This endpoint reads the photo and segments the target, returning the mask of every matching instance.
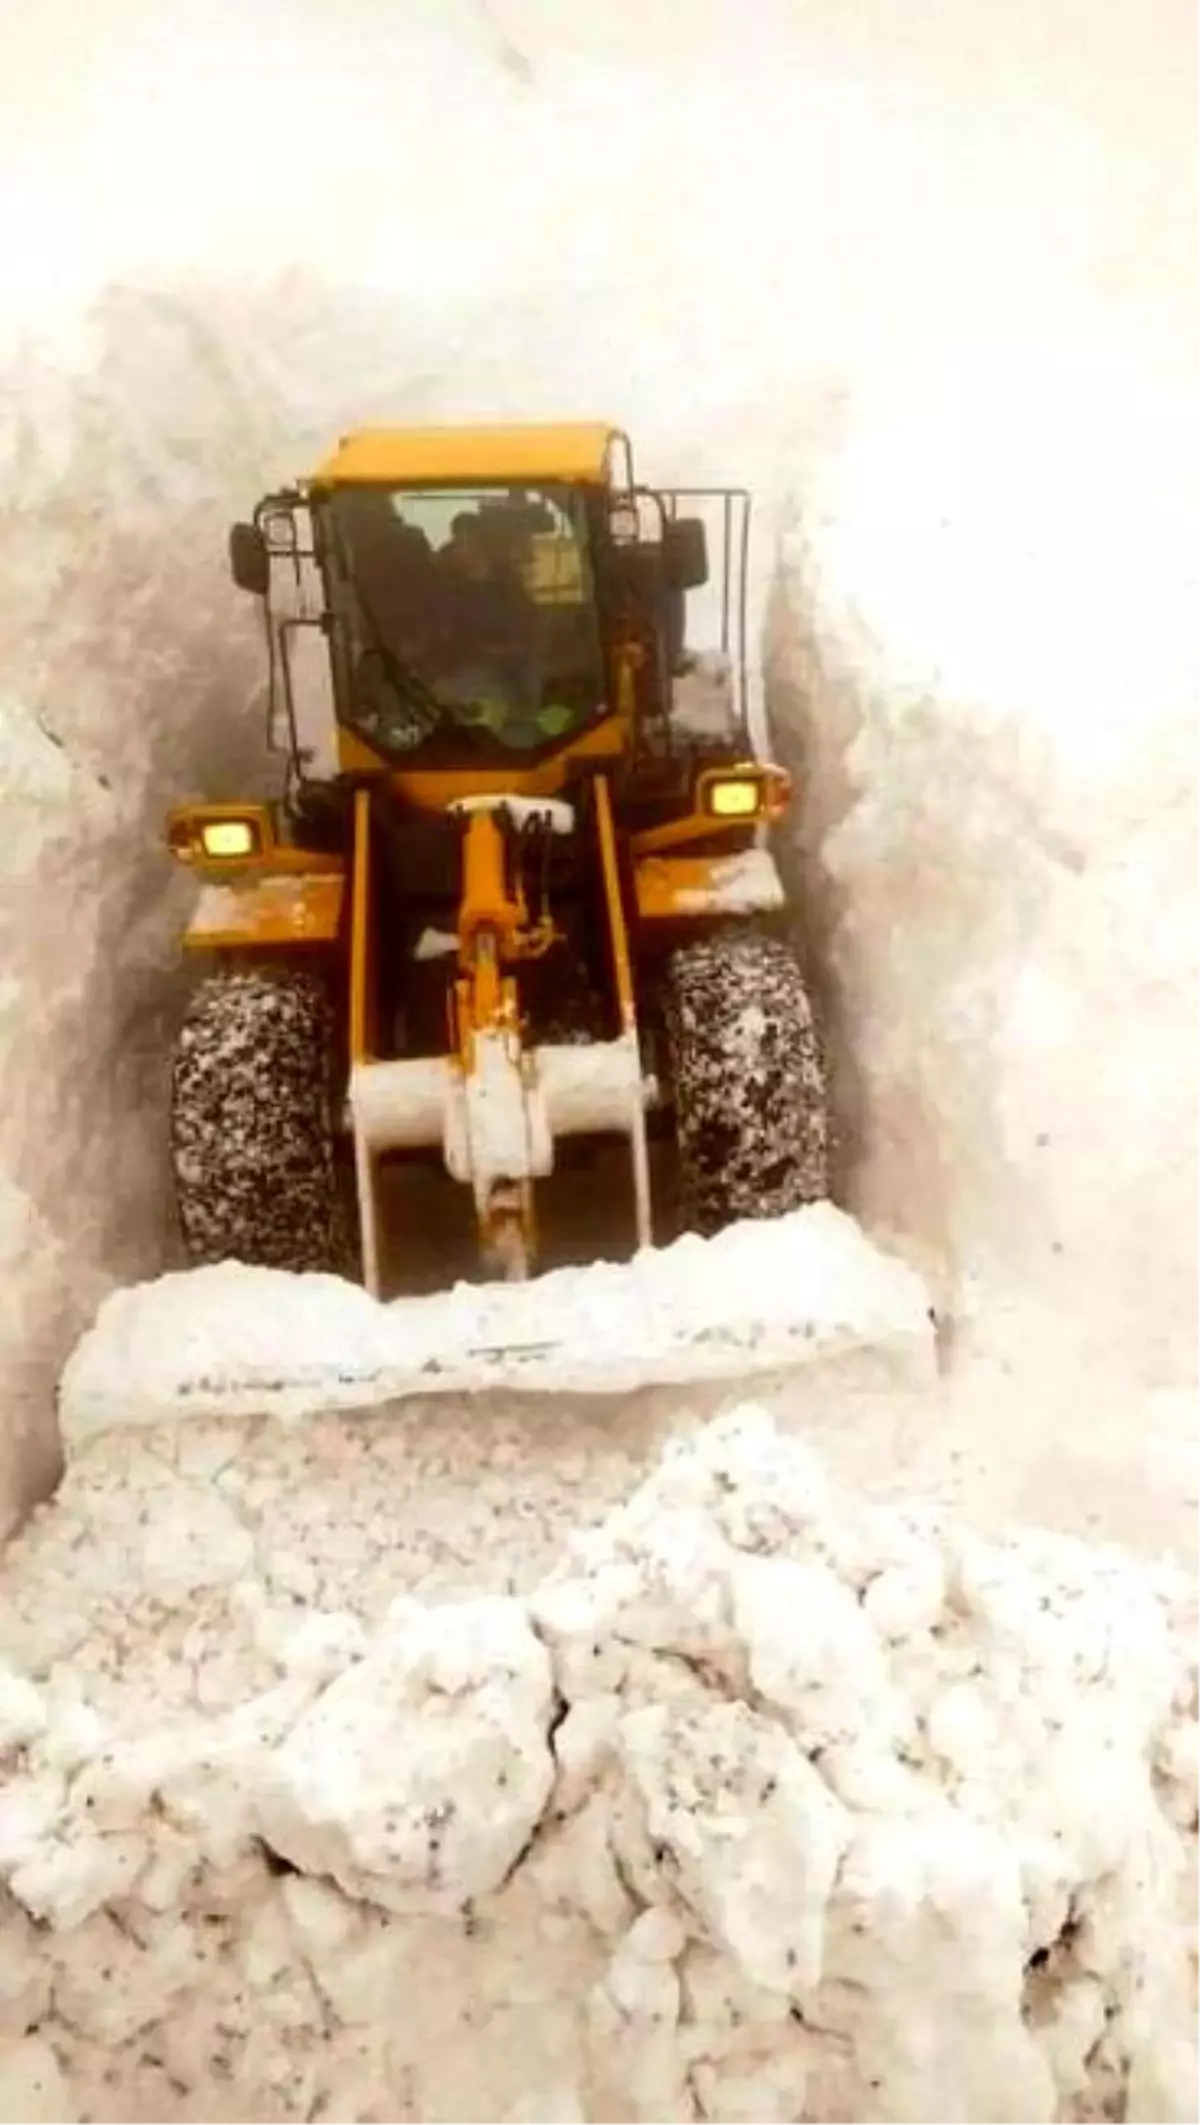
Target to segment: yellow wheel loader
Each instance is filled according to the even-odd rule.
[[[658,1238],[651,1143],[671,1142],[683,1225],[707,1234],[736,1219],[776,1216],[827,1194],[827,1122],[820,1050],[765,833],[789,802],[788,775],[756,756],[748,734],[744,645],[749,502],[744,490],[652,490],[637,484],[628,437],[605,423],[353,432],[305,482],[265,498],[229,538],[233,580],[262,601],[270,676],[270,739],[288,758],[281,801],[180,806],[168,818],[168,846],[201,884],[185,945],[210,957],[180,1030],[173,1066],[173,1163],[181,1224],[191,1258],[357,1274],[377,1296],[404,1274],[405,1236],[389,1229],[387,1175],[397,1161],[436,1161],[469,1196],[485,1274],[520,1279],[537,1264],[539,1201],[573,1141],[623,1143],[631,1250]]]

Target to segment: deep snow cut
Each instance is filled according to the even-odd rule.
[[[1194,1374],[1188,1141],[1194,762],[1178,735],[1193,698],[1185,493],[1192,410],[1190,54],[1175,9],[1041,7],[893,13],[862,0],[835,20],[763,0],[747,41],[742,8],[711,0],[687,32],[659,0],[624,18],[511,0],[503,11],[414,4],[399,22],[367,4],[340,27],[315,8],[171,4],[151,16],[127,0],[65,37],[54,3],[29,18],[6,82],[5,176],[40,228],[5,284],[4,722],[45,786],[6,785],[0,919],[3,1024],[4,1522],[52,1479],[54,1373],[105,1292],[172,1261],[163,1149],[164,1058],[180,1004],[172,970],[187,894],[156,845],[168,801],[252,789],[261,775],[259,642],[223,571],[225,524],[357,421],[607,412],[631,423],[650,479],[744,478],[759,497],[753,604],[760,611],[782,526],[796,522],[770,630],[776,724],[801,765],[802,926],[825,982],[848,1151],[845,1201],[912,1252],[960,1328],[977,1312],[995,1365],[1055,1343],[1061,1377],[1118,1382],[1132,1436],[1145,1392],[1174,1391]],[[238,129],[247,141],[308,139],[308,151],[221,161],[211,139]],[[1053,1420],[1066,1437],[1087,1397],[1062,1393]],[[453,107],[469,157],[447,146],[444,112]]]
[[[330,1455],[370,1460],[376,1417],[328,1430],[300,1484],[262,1481],[271,1425],[249,1440],[228,1422],[99,1437],[83,1449],[62,1495],[14,1548],[6,1574],[0,1728],[6,1775],[0,1822],[1,2117],[466,2118],[1186,2120],[1194,2115],[1192,1952],[1196,1826],[1194,1589],[1182,1575],[1049,1535],[982,1542],[930,1507],[886,1508],[831,1484],[811,1451],[747,1406],[680,1440],[601,1526],[571,1533],[577,1499],[508,1490],[490,1542],[438,1554],[422,1488],[371,1484],[355,1527],[328,1513]]]

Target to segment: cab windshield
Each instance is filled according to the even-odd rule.
[[[565,740],[597,716],[603,704],[604,681],[591,578],[585,502],[570,487],[398,490],[366,485],[336,490],[323,506],[322,544],[342,663],[339,715],[378,749],[392,755],[434,745],[439,753],[475,742],[513,752],[531,752]]]

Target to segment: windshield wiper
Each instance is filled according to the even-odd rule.
[[[387,675],[388,681],[403,701],[425,713],[432,722],[440,721],[446,713],[446,705],[415,668],[400,657],[383,642],[377,641],[373,653],[377,655]]]
[[[420,711],[429,719],[431,728],[443,719],[445,705],[416,669],[393,650],[386,640],[377,618],[359,583],[355,587],[358,606],[365,622],[370,644],[367,654],[375,654],[386,673],[388,680],[401,700]]]

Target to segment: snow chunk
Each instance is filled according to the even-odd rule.
[[[553,1687],[549,1660],[516,1603],[491,1599],[433,1612],[411,1605],[356,1666],[329,1684],[280,1749],[257,1807],[262,1834],[271,1847],[311,1873],[330,1875],[348,1895],[369,1898],[394,1912],[452,1911],[498,1887],[528,1841],[553,1785],[554,1765],[548,1739]]]
[[[646,1829],[678,1894],[755,1985],[803,2001],[814,1993],[822,1970],[825,1910],[850,1832],[847,1814],[797,1748],[768,1720],[742,1704],[715,1704],[701,1713],[655,1705],[629,1715],[621,1726],[621,1750],[645,1809]]]
[[[734,1596],[737,1626],[747,1645],[751,1682],[769,1704],[780,1709],[803,1728],[810,1743],[822,1749],[856,1740],[865,1724],[886,1735],[892,1727],[888,1671],[883,1649],[854,1593],[826,1563],[802,1563],[789,1559],[747,1557],[738,1564]]]

